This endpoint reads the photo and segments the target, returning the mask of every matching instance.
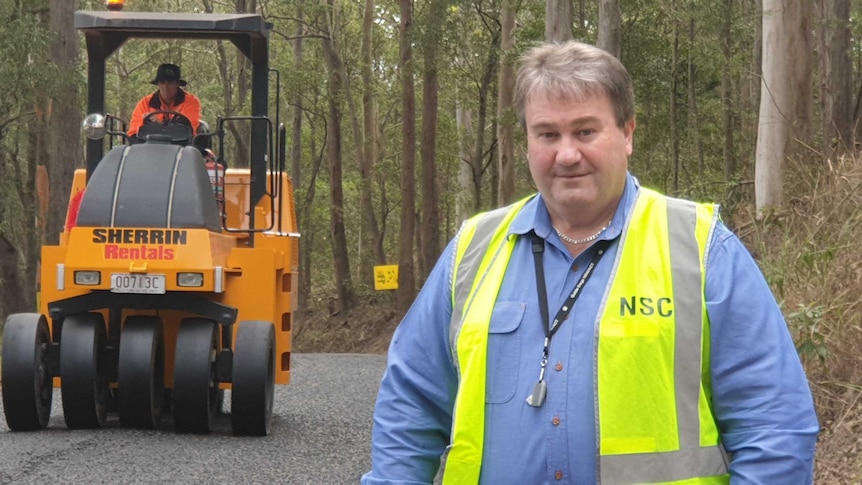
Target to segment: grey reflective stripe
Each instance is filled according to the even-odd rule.
[[[499,226],[506,216],[515,207],[507,206],[486,213],[476,217],[475,221],[469,221],[463,226],[456,237],[453,252],[453,267],[451,271],[455,273],[454,290],[454,298],[449,330],[449,342],[454,362],[457,368],[457,343],[461,328],[462,319],[469,294],[482,260],[486,253],[491,240]],[[460,262],[456,261],[459,246],[466,226],[472,223],[476,223],[476,230],[466,249]],[[457,272],[455,267],[457,263]],[[458,371],[460,378],[460,369]]]
[[[702,447],[671,452],[601,456],[601,485],[659,483],[702,477],[720,476],[729,473],[723,452],[720,446]]]
[[[701,292],[692,289],[702,288],[699,248],[695,234],[696,224],[696,207],[694,203],[678,199],[667,198],[667,211],[675,320],[674,376],[680,449],[691,449],[699,446],[700,428],[698,414],[698,400],[701,381],[702,359],[702,309],[703,300]]]
[[[692,291],[693,288],[702,288],[701,269],[701,259],[696,235],[697,209],[696,203],[666,197],[667,205],[668,231],[675,319],[674,374],[679,442],[679,451],[636,454],[600,455],[600,480],[602,484],[622,484],[667,482],[701,477],[720,476],[728,473],[728,459],[722,445],[701,447],[698,402],[701,384],[703,321],[703,296],[701,291]],[[619,255],[625,242],[621,241]],[[615,263],[614,276],[618,262],[619,257]]]

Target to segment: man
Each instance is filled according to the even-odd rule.
[[[195,134],[200,122],[201,105],[199,99],[194,95],[181,88],[187,85],[186,81],[181,78],[181,71],[179,66],[172,64],[163,64],[158,67],[156,76],[150,83],[158,86],[158,90],[151,94],[145,95],[137,104],[132,114],[128,136],[133,144],[138,140],[136,136],[146,117],[151,113],[157,111],[177,111],[187,118]]]
[[[810,391],[784,319],[758,267],[739,239],[718,220],[716,206],[667,198],[643,187],[627,171],[635,127],[633,86],[627,71],[614,57],[592,46],[572,42],[536,47],[523,58],[516,83],[515,106],[526,134],[528,163],[539,194],[508,207],[477,216],[466,223],[445,250],[418,297],[393,336],[374,414],[371,471],[362,478],[363,485],[431,483],[443,458],[444,484],[641,483],[811,483],[817,424]]]

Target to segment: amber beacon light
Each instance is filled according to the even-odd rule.
[[[111,11],[119,11],[123,9],[124,5],[124,0],[106,0],[105,3],[106,8]]]

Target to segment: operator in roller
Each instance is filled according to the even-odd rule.
[[[159,87],[155,93],[145,95],[137,104],[132,115],[128,134],[130,145],[139,142],[136,135],[150,113],[157,111],[175,111],[185,116],[191,124],[193,134],[197,134],[198,127],[200,122],[201,106],[199,99],[193,94],[182,88],[188,84],[182,79],[180,67],[174,64],[163,64],[158,67],[156,76],[150,83]],[[181,118],[177,117],[180,122],[186,122]]]

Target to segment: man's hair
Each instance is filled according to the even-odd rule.
[[[617,124],[621,128],[635,116],[633,85],[630,76],[620,61],[610,54],[594,46],[574,41],[563,43],[548,43],[532,48],[521,58],[515,86],[514,103],[517,115],[522,128],[526,130],[525,109],[526,101],[532,96],[541,95],[576,101],[603,94],[607,95],[613,107]]]

